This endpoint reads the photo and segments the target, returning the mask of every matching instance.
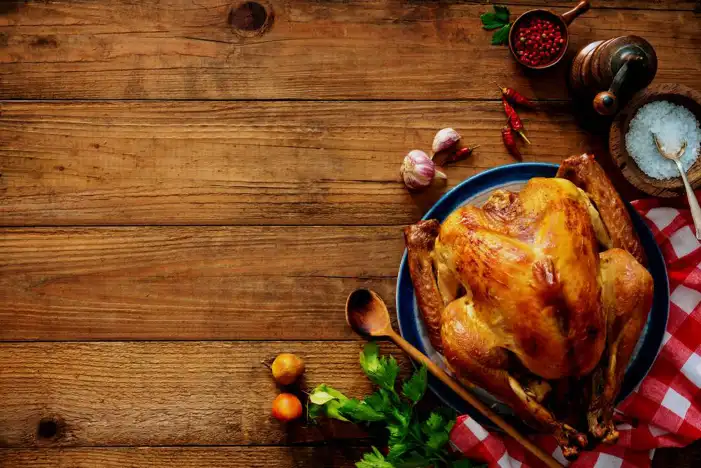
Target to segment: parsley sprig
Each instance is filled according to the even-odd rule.
[[[508,9],[506,6],[494,5],[494,12],[488,12],[481,15],[480,17],[484,30],[497,30],[493,33],[491,44],[494,45],[498,45],[507,43],[510,29],[512,24],[509,20],[510,14]]]
[[[398,385],[397,380],[399,366],[394,357],[380,356],[378,344],[370,342],[366,345],[360,355],[360,364],[367,377],[378,387],[375,392],[362,399],[349,398],[326,384],[321,384],[310,393],[307,409],[310,418],[325,417],[356,423],[383,425],[386,430],[388,450],[386,456],[375,447],[356,463],[356,468],[408,468],[432,467],[470,468],[474,465],[468,460],[455,460],[447,448],[450,432],[455,422],[455,416],[442,410],[433,411],[425,420],[421,420],[414,407],[423,398],[427,387],[427,368],[423,366],[416,370],[410,378]]]

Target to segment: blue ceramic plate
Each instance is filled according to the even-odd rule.
[[[624,399],[644,378],[658,354],[666,327],[669,305],[669,288],[666,268],[663,257],[652,233],[632,207],[627,204],[635,228],[640,238],[649,262],[649,268],[654,280],[654,293],[653,304],[645,327],[629,364],[618,400]],[[437,219],[441,222],[459,206],[470,203],[480,207],[494,190],[501,188],[517,191],[532,177],[554,177],[558,168],[556,164],[536,163],[520,163],[498,167],[485,171],[464,181],[446,194],[427,212],[423,219]],[[396,306],[401,335],[438,364],[443,365],[440,355],[432,348],[416,304],[405,252],[400,265],[396,296]],[[428,385],[439,398],[459,412],[468,414],[484,424],[492,425],[446,386],[432,377]],[[498,412],[507,415],[512,414],[510,409],[485,391],[478,388],[477,395]]]

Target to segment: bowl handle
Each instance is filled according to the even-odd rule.
[[[573,22],[576,18],[590,9],[591,5],[589,0],[583,0],[572,9],[568,11],[561,15],[562,18],[566,25],[568,25]]]

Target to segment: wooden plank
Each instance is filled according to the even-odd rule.
[[[175,227],[170,228],[0,229],[0,288],[3,298],[0,302],[0,340],[223,339],[356,339],[345,323],[343,309],[347,295],[356,287],[370,287],[382,295],[393,310],[395,279],[403,249],[401,227],[329,227],[219,228]]]
[[[0,124],[0,225],[247,224],[317,224],[403,224],[417,221],[442,191],[411,195],[401,183],[399,168],[404,154],[414,147],[430,151],[432,137],[440,127],[453,126],[461,131],[466,143],[483,145],[469,159],[446,168],[450,187],[483,169],[514,162],[502,144],[500,130],[505,121],[501,102],[352,102],[291,102],[47,103],[4,103]],[[567,103],[543,103],[539,112],[523,112],[533,145],[522,148],[526,161],[559,162],[563,157],[589,150],[602,155],[605,141],[580,129]]]
[[[698,3],[697,0],[650,0],[646,1],[624,0],[618,0],[598,1],[594,0],[591,2],[593,10],[600,9],[644,10],[647,9],[653,9],[671,11],[681,10],[686,11],[693,11]],[[522,5],[534,7],[552,7],[554,6],[572,8],[582,0],[509,0],[504,2],[499,2],[500,5]],[[474,0],[473,3],[481,3],[483,0]]]
[[[355,468],[355,462],[361,458],[364,450],[339,444],[332,444],[319,447],[219,447],[215,448],[203,447],[75,448],[49,449],[0,449],[0,466],[18,468],[22,467],[43,468],[232,468],[309,468]]]
[[[479,99],[493,96],[493,80],[509,83],[540,98],[566,98],[565,67],[537,76],[526,75],[510,57],[507,48],[490,46],[491,32],[481,30],[479,15],[489,7],[480,4],[436,2],[410,3],[393,0],[322,2],[315,0],[271,0],[274,21],[269,31],[262,35],[236,33],[229,22],[231,2],[176,0],[143,3],[123,0],[110,2],[76,1],[18,2],[0,18],[0,98],[219,99]],[[595,9],[578,19],[571,29],[572,52],[592,41],[628,34],[637,34],[649,40],[657,50],[660,65],[657,80],[696,86],[701,82],[701,57],[697,52],[701,28],[701,18],[692,11],[630,10]],[[524,5],[511,8],[515,16],[532,7]],[[691,8],[692,2],[681,3],[683,8]]]
[[[0,449],[0,466],[12,467],[55,468],[266,468],[273,466],[280,468],[307,468],[311,466],[318,468],[352,468],[365,449],[349,447],[345,444],[333,444],[320,447],[178,447],[80,448]],[[653,460],[653,468],[695,468],[701,460],[701,446],[697,443],[687,448],[659,449]]]
[[[307,425],[302,421],[284,426],[270,416],[271,402],[280,391],[261,362],[284,352],[294,352],[306,361],[305,387],[312,388],[321,383],[326,383],[351,396],[362,396],[372,391],[371,385],[360,369],[357,356],[362,344],[356,342],[216,342],[8,343],[0,344],[0,393],[4,396],[0,409],[0,447],[15,447],[174,445],[279,445],[364,436],[355,426],[342,424]],[[400,360],[406,371],[410,366],[396,347],[386,347]],[[46,420],[55,422],[56,433],[51,436]]]

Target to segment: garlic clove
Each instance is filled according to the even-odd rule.
[[[432,146],[432,150],[434,154],[447,150],[453,147],[458,143],[461,138],[460,134],[452,128],[445,128],[438,131],[435,136],[433,142]]]
[[[419,190],[428,187],[432,182],[434,177],[447,178],[444,173],[436,169],[435,163],[431,159],[426,153],[420,150],[412,150],[404,158],[400,171],[404,182],[407,187],[412,190]]]

